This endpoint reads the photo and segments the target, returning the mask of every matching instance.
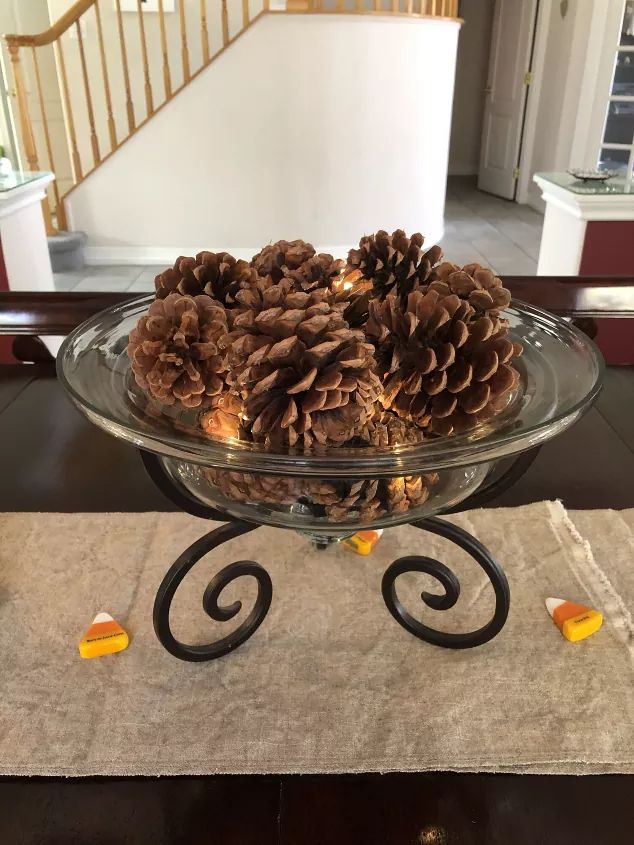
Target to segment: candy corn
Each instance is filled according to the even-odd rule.
[[[127,648],[129,643],[128,635],[123,629],[108,613],[100,612],[96,617],[79,644],[79,651],[82,658],[91,658],[118,652]]]
[[[383,533],[382,529],[377,530],[361,531],[342,541],[344,546],[360,555],[369,555]]]
[[[545,603],[548,611],[566,639],[572,642],[583,640],[600,629],[603,619],[602,614],[594,609],[559,598],[547,598]]]

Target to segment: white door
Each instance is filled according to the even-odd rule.
[[[478,187],[483,190],[508,199],[515,199],[517,173],[528,85],[526,76],[529,72],[534,34],[537,0],[496,0],[484,114]]]

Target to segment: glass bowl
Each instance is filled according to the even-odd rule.
[[[521,380],[503,413],[465,434],[425,439],[421,442],[388,446],[327,447],[318,452],[306,453],[290,449],[283,453],[268,451],[264,446],[232,437],[210,437],[198,425],[198,413],[161,407],[149,401],[135,383],[126,350],[128,334],[154,298],[147,296],[107,309],[82,324],[63,342],[57,361],[59,379],[82,412],[98,426],[140,448],[159,455],[164,469],[176,485],[192,498],[240,519],[297,529],[312,535],[344,536],[364,527],[378,527],[412,521],[456,506],[480,487],[496,462],[535,447],[571,426],[586,410],[599,392],[604,361],[594,344],[567,321],[515,300],[504,314],[509,323],[510,338],[523,344],[524,354],[514,363]]]

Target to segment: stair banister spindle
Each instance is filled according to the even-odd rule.
[[[35,143],[24,82],[19,45],[13,42],[9,42],[9,50],[12,66],[15,89],[23,146],[29,169],[35,171],[39,170],[38,158]]]
[[[153,99],[149,67],[146,37],[145,32],[145,27],[143,17],[142,0],[137,0],[137,10],[142,57],[145,83],[144,82],[145,91],[146,109],[147,117],[150,117],[154,110],[153,103]]]
[[[168,54],[168,47],[166,29],[164,6],[164,0],[158,0],[159,20],[162,60],[165,97],[167,101],[172,95],[172,88],[171,77]]]
[[[223,46],[226,46],[229,42],[229,24],[228,19],[227,0],[222,0],[222,5],[221,14],[222,24]]]
[[[62,39],[61,38],[55,42],[55,45],[62,84],[63,100],[65,117],[65,121],[67,128],[67,135],[71,152],[74,182],[76,185],[83,177],[82,166],[78,146],[71,100],[69,91],[65,60],[64,56]]]
[[[206,0],[200,0],[200,10],[201,32],[201,40],[203,63],[205,65],[209,63],[210,59],[209,37],[207,21],[207,17]]]
[[[116,6],[118,30],[121,54],[124,82],[126,97],[126,110],[128,123],[129,133],[133,133],[135,129],[135,119],[134,108],[131,95],[131,89],[127,54],[123,24],[121,11],[120,0],[115,0]]]
[[[26,158],[30,169],[34,171],[39,170],[39,165],[36,146],[26,93],[18,44],[9,43],[9,49],[13,72],[23,145]],[[47,234],[53,234],[55,230],[52,224],[50,209],[47,198],[45,198],[42,205]]]
[[[81,20],[79,18],[75,23],[83,80],[90,133],[90,137],[94,163],[96,167],[100,161],[100,156],[99,145],[95,127],[95,121],[94,112],[85,52],[83,41],[83,36],[81,24]]]
[[[52,146],[42,87],[38,56],[36,47],[32,47],[32,56],[43,131],[47,152],[49,169],[56,174],[56,169],[54,155]],[[66,229],[65,211],[60,198],[58,181],[54,180],[51,186],[55,199],[55,209],[57,217],[57,222],[58,228]],[[50,206],[47,198],[43,201],[46,205],[45,218],[50,216]],[[53,228],[51,221],[51,229]]]
[[[107,112],[107,120],[111,151],[117,147],[117,140],[115,123],[113,113],[112,101],[106,57],[103,34],[101,17],[99,5],[99,0],[95,0],[95,12],[100,56],[105,97]]]
[[[183,73],[183,83],[188,82],[191,76],[187,38],[186,19],[186,13],[185,2],[181,0],[178,4],[179,8],[180,29],[181,39],[181,53]]]

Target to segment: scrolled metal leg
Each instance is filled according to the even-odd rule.
[[[235,631],[214,643],[206,645],[190,645],[182,643],[173,636],[170,626],[169,615],[171,603],[180,584],[196,563],[209,552],[223,543],[256,529],[259,526],[238,521],[218,527],[199,539],[180,555],[163,579],[155,599],[153,615],[154,629],[159,640],[168,652],[179,659],[189,661],[206,661],[221,657],[238,647],[254,634],[266,616],[272,600],[272,581],[264,568],[254,561],[241,560],[227,565],[209,582],[203,597],[203,606],[206,613],[214,620],[224,622],[233,618],[241,611],[242,603],[237,601],[227,606],[221,606],[219,600],[222,590],[237,578],[247,575],[256,578],[258,589],[255,604],[250,614]]]
[[[453,542],[470,555],[482,568],[490,580],[494,590],[496,603],[493,617],[487,624],[473,632],[465,633],[450,633],[438,631],[418,621],[409,614],[397,596],[395,582],[400,575],[407,572],[420,572],[428,574],[437,579],[445,590],[444,595],[436,595],[423,591],[420,596],[426,605],[436,610],[447,610],[454,606],[460,594],[460,584],[454,573],[442,563],[432,558],[423,556],[409,556],[398,559],[387,568],[382,580],[382,594],[387,607],[394,618],[413,635],[428,642],[442,647],[456,649],[475,647],[484,644],[497,635],[506,622],[510,604],[510,592],[506,577],[500,565],[479,541],[461,528],[437,518],[428,518],[412,523],[415,527],[438,535]]]

